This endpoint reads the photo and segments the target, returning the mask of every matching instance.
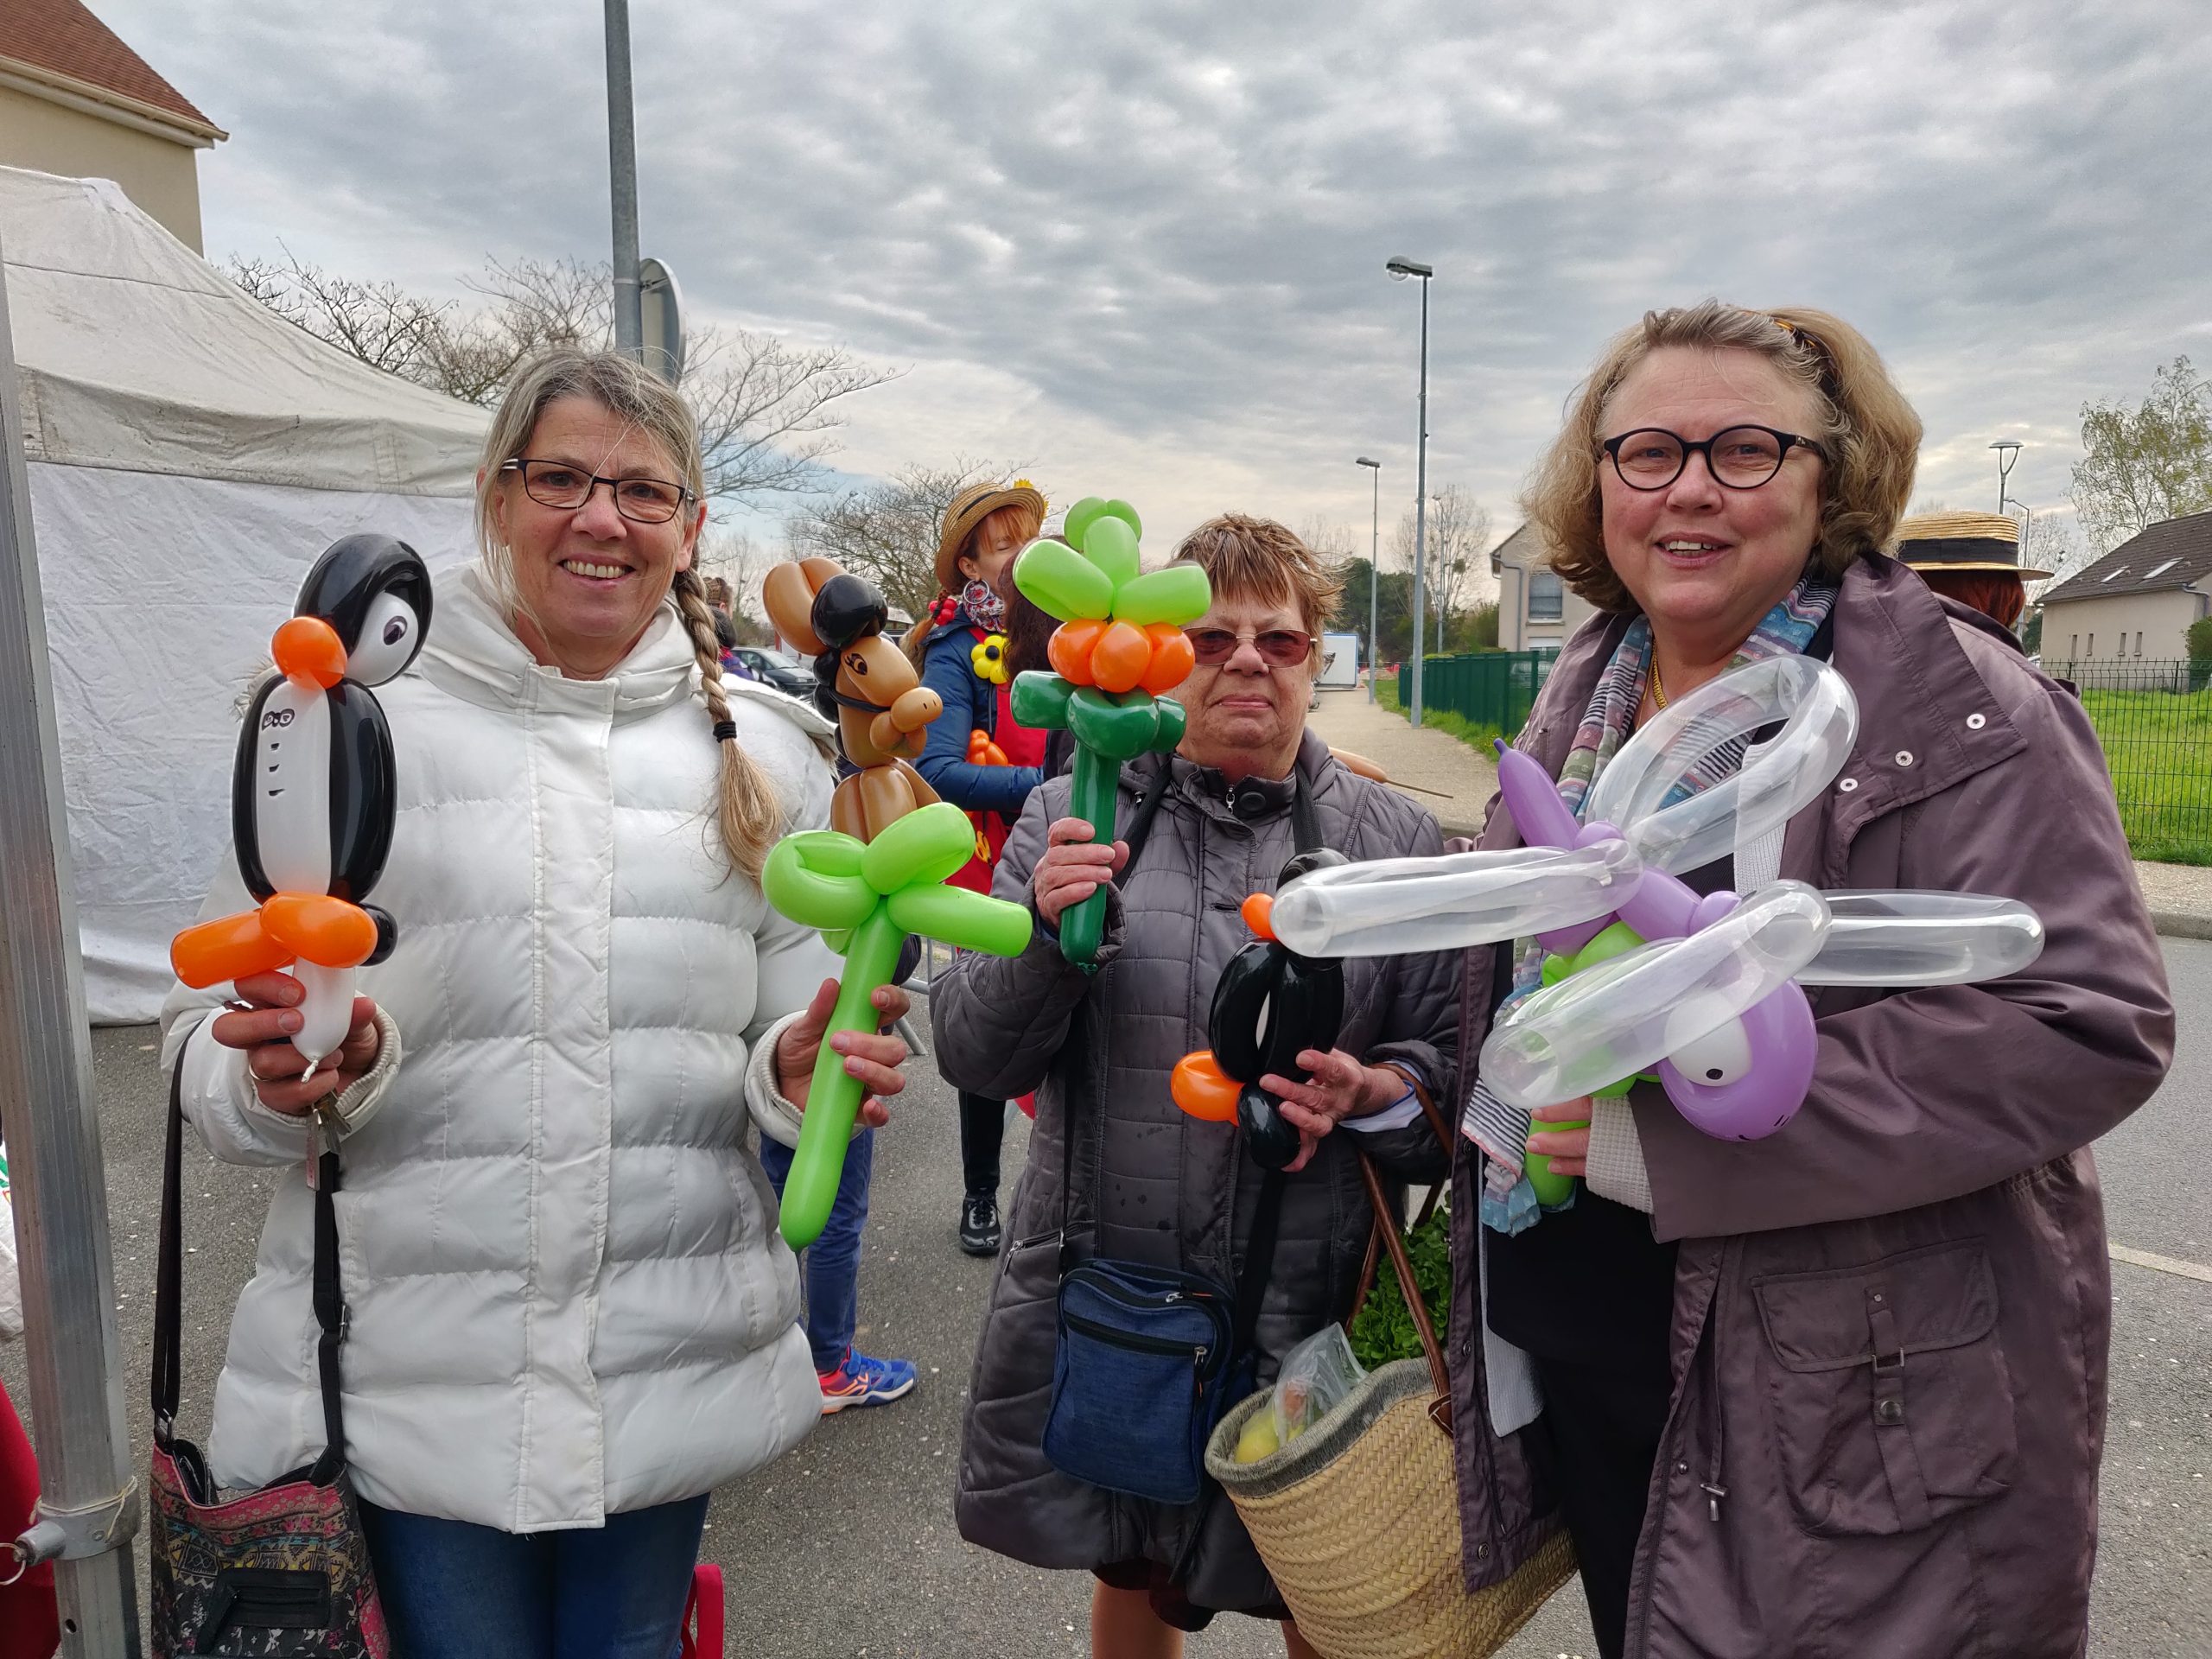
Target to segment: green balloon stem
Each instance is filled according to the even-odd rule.
[[[1552,1173],[1550,1155],[1524,1152],[1524,1169],[1540,1204],[1548,1208],[1555,1207],[1567,1201],[1575,1187],[1575,1179]],[[1539,1127],[1545,1131],[1565,1131],[1589,1127],[1586,1120],[1580,1122],[1543,1122]]]
[[[1071,775],[1071,813],[1092,825],[1095,845],[1112,843],[1120,763],[1079,742],[1076,747]],[[1103,888],[1061,913],[1058,927],[1062,954],[1071,963],[1085,968],[1093,963],[1103,942],[1107,900],[1106,890]]]
[[[795,1249],[811,1244],[824,1229],[835,1200],[864,1088],[845,1068],[845,1058],[832,1048],[830,1039],[839,1033],[874,1033],[880,1020],[871,1000],[875,990],[889,982],[906,936],[890,918],[881,903],[852,933],[832,1018],[823,1035],[809,1090],[799,1138],[783,1194],[779,1226],[784,1239]]]

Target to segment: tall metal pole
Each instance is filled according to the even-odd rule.
[[[64,1656],[71,1659],[136,1659],[141,1648],[130,1538],[137,1528],[137,1495],[124,1409],[112,1261],[59,760],[59,746],[4,281],[0,274],[0,1132],[5,1132],[18,1243],[32,1417],[42,1483],[39,1505],[16,1554],[55,1560]],[[0,1578],[15,1565],[0,1549]]]
[[[1425,539],[1427,409],[1427,346],[1430,276],[1425,273],[1421,276],[1421,288],[1419,415],[1416,495],[1416,543],[1413,577],[1411,631],[1413,651],[1410,724],[1416,728],[1421,726],[1423,682],[1423,569],[1425,559]]]
[[[627,0],[604,0],[613,232],[612,255],[615,350],[642,362],[643,336],[639,276],[639,246],[633,110]]]
[[[1376,701],[1376,680],[1379,664],[1378,626],[1379,511],[1379,475],[1382,463],[1363,456],[1357,459],[1356,464],[1370,470],[1372,477],[1370,627],[1368,636],[1368,680],[1369,699],[1371,704]]]

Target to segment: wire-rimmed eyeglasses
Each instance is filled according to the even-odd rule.
[[[648,476],[605,477],[562,461],[518,456],[504,462],[499,471],[520,473],[526,494],[538,504],[558,510],[574,511],[582,508],[599,485],[606,484],[619,515],[634,523],[651,524],[670,522],[694,494],[683,485]]]
[[[1601,442],[1624,485],[1639,491],[1655,491],[1669,486],[1682,474],[1691,453],[1702,453],[1714,481],[1730,489],[1757,489],[1775,478],[1792,448],[1803,448],[1825,459],[1825,451],[1813,439],[1755,424],[1730,427],[1703,441],[1689,441],[1666,429],[1640,428]]]

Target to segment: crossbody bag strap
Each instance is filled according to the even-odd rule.
[[[346,1465],[346,1446],[343,1427],[340,1357],[349,1320],[339,1281],[338,1242],[334,1198],[340,1184],[340,1162],[334,1137],[317,1159],[313,1225],[312,1301],[320,1330],[317,1349],[318,1379],[325,1420],[326,1446],[308,1474],[315,1484],[332,1484]],[[166,1449],[171,1442],[180,1393],[181,1289],[181,1168],[184,1121],[181,1107],[182,1052],[172,1073],[163,1170],[150,1394],[156,1442]],[[328,1131],[312,1118],[308,1124],[311,1147]]]
[[[321,1139],[324,1144],[317,1157],[313,1230],[312,1299],[318,1325],[317,1363],[326,1431],[326,1446],[309,1476],[317,1484],[330,1485],[346,1466],[347,1449],[343,1421],[340,1352],[351,1321],[340,1281],[339,1245],[334,1199],[341,1182],[335,1128],[313,1118],[308,1124],[311,1147]]]
[[[162,1178],[150,1389],[150,1401],[156,1443],[165,1449],[169,1445],[179,1395],[181,1327],[181,1173],[182,1128],[181,1084],[183,1059],[181,1052],[172,1075]]]
[[[1140,798],[1122,839],[1129,852],[1117,880],[1125,887],[1145,847],[1161,804],[1173,783],[1173,758],[1164,756],[1159,775]],[[1060,1271],[1064,1274],[1073,1266],[1070,1242],[1071,1211],[1074,1129],[1073,1115],[1068,1109],[1078,1091],[1071,1085],[1063,1104],[1062,1211],[1059,1230]],[[1090,1061],[1088,1027],[1091,1014],[1087,996],[1071,1022],[1071,1035],[1074,1064],[1065,1068],[1069,1073],[1078,1072]],[[1103,1114],[1099,1115],[1103,1155]]]

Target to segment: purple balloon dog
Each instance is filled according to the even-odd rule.
[[[1688,1058],[1700,1075],[1685,1075],[1681,1051],[1659,1061],[1659,1076],[1670,1099],[1689,1123],[1713,1137],[1746,1141],[1763,1138],[1786,1125],[1802,1103],[1811,1082],[1818,1043],[1808,1000],[1795,980],[1788,980],[1737,1017],[1743,1038],[1740,1053],[1725,1039],[1716,1045],[1708,1036]],[[1536,936],[1552,955],[1572,957],[1617,920],[1647,942],[1684,938],[1700,931],[1737,911],[1743,900],[1726,889],[1700,898],[1673,874],[1646,866],[1631,897],[1615,913]],[[1626,839],[1611,823],[1577,823],[1541,764],[1499,741],[1500,791],[1525,843],[1563,848],[1586,847]]]

